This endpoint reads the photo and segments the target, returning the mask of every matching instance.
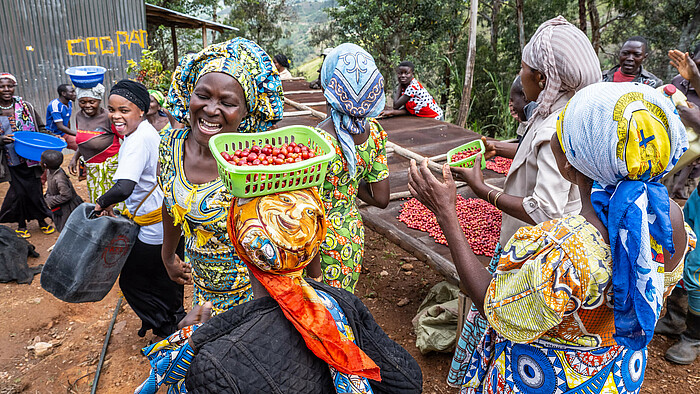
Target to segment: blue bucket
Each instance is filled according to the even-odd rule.
[[[94,87],[98,84],[103,83],[106,70],[104,67],[96,66],[77,66],[68,68],[65,72],[70,78],[74,86],[81,88],[90,88]]]
[[[62,151],[67,145],[63,139],[52,135],[36,132],[26,132],[18,132],[14,133],[14,148],[17,154],[27,159],[37,161],[41,161],[41,154],[46,150],[51,150]]]

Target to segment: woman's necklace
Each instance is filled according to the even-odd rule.
[[[0,110],[9,110],[13,108],[14,104],[12,101],[10,104],[11,105],[5,106],[0,105]]]

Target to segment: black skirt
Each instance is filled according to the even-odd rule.
[[[119,285],[126,300],[142,322],[142,326],[138,333],[142,338],[150,328],[156,336],[166,337],[175,332],[179,322],[185,315],[183,304],[184,292],[184,286],[177,284],[170,279],[168,275],[161,257],[161,245],[151,245],[137,240],[122,269],[119,280]],[[182,257],[182,242],[178,248]]]
[[[34,220],[41,220],[52,216],[50,211],[44,200],[42,186],[38,171],[36,167],[28,167],[25,162],[19,165],[9,167],[9,171],[11,176],[10,186],[5,196],[0,212],[0,223],[17,223],[22,226],[25,226],[27,221]]]

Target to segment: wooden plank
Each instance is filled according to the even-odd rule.
[[[319,93],[322,91],[316,90],[306,90],[302,91],[286,91],[284,92],[285,98],[286,101],[286,96],[290,95],[299,94],[308,94]]]
[[[293,112],[285,112],[283,113],[283,117],[287,117],[304,116],[311,115],[311,112],[309,111],[295,111]]]

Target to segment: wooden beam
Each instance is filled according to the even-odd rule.
[[[178,47],[176,32],[175,27],[171,25],[171,40],[173,48],[174,61],[173,66],[173,70],[176,68],[179,62]]]
[[[313,109],[305,104],[301,104],[286,97],[285,98],[284,102],[300,110],[306,111],[310,111],[311,115],[320,119],[326,119],[327,115],[323,112]]]
[[[312,113],[309,111],[294,111],[292,112],[284,112],[283,114],[283,118],[289,117],[304,116],[309,115]]]
[[[203,25],[202,28],[202,36],[203,48],[205,48],[208,46],[207,33],[207,29],[205,25]]]

